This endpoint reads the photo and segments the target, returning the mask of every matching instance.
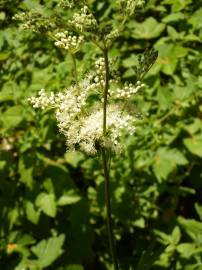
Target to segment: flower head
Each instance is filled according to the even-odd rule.
[[[128,98],[139,90],[143,86],[139,81],[135,87],[131,84],[125,84],[122,89],[118,89],[117,91],[110,91],[111,98],[115,101],[107,105],[106,136],[103,136],[103,109],[101,105],[93,105],[88,103],[88,98],[90,94],[94,92],[97,87],[103,88],[104,84],[104,74],[103,58],[99,58],[95,64],[97,70],[89,75],[77,85],[73,85],[61,92],[46,94],[45,89],[40,90],[37,97],[33,97],[29,98],[29,102],[33,105],[34,108],[38,108],[45,109],[50,107],[55,109],[55,115],[60,132],[65,136],[68,149],[74,150],[79,149],[91,155],[96,154],[100,147],[109,148],[116,152],[122,150],[122,145],[120,140],[121,136],[125,133],[133,135],[135,131],[135,120],[134,116],[125,111],[123,111],[119,104],[115,102],[117,98],[120,99]]]
[[[135,130],[134,123],[134,118],[126,113],[122,113],[119,107],[114,105],[109,105],[107,109],[107,130],[106,128],[107,135],[105,138],[103,135],[103,130],[102,126],[103,118],[103,112],[102,108],[94,110],[89,114],[70,126],[68,126],[64,133],[66,137],[67,146],[71,149],[75,149],[75,147],[79,147],[83,151],[91,155],[96,154],[100,146],[102,147],[109,148],[116,152],[121,150],[122,146],[120,142],[120,138],[125,131],[131,135],[134,134]]]
[[[87,30],[97,28],[97,22],[93,15],[92,14],[87,6],[83,6],[80,10],[80,12],[75,12],[71,21],[72,26],[74,26],[77,31],[82,32],[85,30]]]
[[[55,34],[54,38],[56,39],[55,44],[58,47],[62,48],[71,52],[72,53],[76,53],[80,48],[84,40],[84,36],[80,36],[74,35],[68,32],[69,31],[65,31],[63,32],[59,32]]]

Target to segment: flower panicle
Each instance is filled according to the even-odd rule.
[[[131,114],[123,110],[116,101],[118,99],[127,99],[140,90],[144,85],[139,81],[135,86],[131,84],[127,83],[121,88],[109,92],[111,97],[109,100],[110,102],[107,106],[107,117],[106,132],[107,136],[103,136],[103,113],[102,104],[92,106],[88,102],[88,97],[95,91],[97,87],[103,87],[104,81],[104,75],[103,58],[99,58],[95,64],[95,71],[89,74],[77,85],[73,85],[63,91],[56,93],[51,92],[48,95],[45,90],[41,89],[36,97],[29,98],[29,101],[34,108],[42,108],[40,109],[54,108],[58,127],[61,133],[65,136],[68,149],[72,150],[79,149],[90,155],[93,155],[97,153],[100,147],[110,148],[115,152],[119,152],[122,148],[121,139],[122,135],[126,133],[132,136],[135,132],[135,124],[136,118]],[[111,80],[115,79],[116,77],[111,76]]]
[[[90,155],[93,155],[97,153],[100,147],[110,148],[113,152],[118,152],[122,150],[122,145],[120,141],[120,137],[126,132],[131,135],[133,135],[135,131],[134,122],[135,122],[134,117],[126,113],[122,113],[120,109],[114,105],[109,105],[107,109],[107,137],[103,137],[102,122],[103,116],[103,112],[102,108],[94,110],[89,114],[82,118],[74,124],[70,126],[65,130],[62,131],[65,135],[68,148],[74,150],[78,146],[80,150],[85,152]]]

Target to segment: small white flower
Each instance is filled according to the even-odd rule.
[[[82,32],[84,31],[84,29],[92,28],[97,27],[97,22],[94,17],[90,12],[87,6],[85,6],[81,8],[80,12],[76,13],[75,12],[71,21],[71,24],[78,30]]]
[[[131,96],[135,94],[141,89],[145,86],[144,84],[139,81],[135,84],[137,85],[134,85],[130,83],[124,83],[126,84],[122,87],[124,88],[120,88],[113,90],[111,90],[109,91],[111,96],[114,98],[121,99],[125,99],[125,98],[127,99],[131,97]]]
[[[77,36],[73,35],[67,31],[63,31],[65,32],[60,32],[56,33],[54,37],[55,37],[56,40],[54,44],[58,47],[62,48],[71,52],[72,53],[76,53],[80,48],[83,43],[84,39],[84,37],[82,36]]]

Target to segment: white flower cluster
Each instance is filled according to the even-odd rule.
[[[72,124],[64,133],[67,139],[67,144],[70,149],[74,150],[75,146],[79,146],[80,149],[88,154],[93,155],[97,153],[96,145],[103,146],[111,149],[114,151],[120,151],[122,147],[119,141],[119,139],[123,132],[127,131],[130,135],[134,134],[135,130],[134,125],[134,118],[127,114],[123,114],[117,106],[109,105],[107,109],[107,136],[105,139],[103,136],[103,131],[102,127],[103,119],[103,109],[98,109],[97,111],[93,111],[90,115],[85,117],[75,124]]]
[[[103,65],[104,59],[101,58],[96,61],[96,75],[99,79],[95,79],[96,77],[89,78],[89,75],[82,81],[78,85],[74,85],[67,89],[63,92],[46,94],[44,89],[40,89],[38,96],[29,98],[29,102],[36,108],[46,109],[47,108],[54,108],[58,127],[65,136],[68,149],[72,150],[79,149],[91,155],[96,154],[98,149],[101,147],[109,148],[116,152],[121,150],[120,138],[124,132],[126,132],[131,135],[135,133],[134,121],[135,123],[135,118],[126,112],[123,112],[119,105],[108,105],[107,108],[106,131],[107,136],[103,136],[103,108],[96,106],[96,109],[91,107],[88,114],[86,109],[89,105],[87,98],[94,89],[98,86],[103,86],[104,82],[104,69]],[[127,85],[122,89],[123,93],[118,91],[116,94],[122,97],[126,97],[139,90],[137,89],[143,86],[139,82],[138,85],[135,89],[131,84]],[[94,83],[91,85],[91,79],[94,79]]]
[[[100,57],[95,63],[95,71],[92,72],[88,74],[87,79],[89,80],[89,84],[91,89],[103,89],[103,88],[105,84],[105,65],[104,58]],[[119,82],[119,78],[118,77],[115,73],[111,72],[110,75],[111,79],[110,77],[109,83],[117,83]],[[112,69],[113,62],[109,62],[110,70]]]
[[[23,29],[26,29],[31,30],[35,32],[42,31],[46,31],[54,28],[56,24],[47,17],[45,17],[40,13],[39,13],[36,11],[30,11],[28,12],[22,12],[13,16],[13,19],[16,20],[22,21],[21,25],[19,26]]]
[[[30,29],[34,31],[35,31],[35,29],[32,24],[30,20],[29,18],[28,20],[28,14],[24,12],[21,12],[21,13],[14,15],[13,18],[15,20],[23,21],[23,23],[19,26],[23,29]]]
[[[74,1],[70,0],[60,0],[59,2],[59,6],[63,7],[67,7],[72,8],[74,5]]]
[[[60,32],[58,33],[54,36],[56,40],[54,44],[58,47],[63,48],[66,50],[70,51],[72,53],[76,53],[80,48],[84,40],[84,36],[78,36],[72,35],[67,31],[63,31],[65,32]]]
[[[79,4],[83,4],[83,1],[81,0],[59,0],[59,6],[64,7],[72,8],[79,5]]]
[[[50,108],[55,108],[56,118],[58,122],[59,127],[62,132],[65,130],[68,125],[70,125],[81,112],[83,108],[86,104],[86,100],[88,95],[88,92],[89,88],[86,88],[84,83],[82,83],[78,86],[73,86],[63,92],[60,92],[55,94],[52,92],[48,95],[43,88],[40,90],[37,97],[32,97],[27,100],[32,104],[33,108],[39,108],[43,109]],[[79,95],[78,93],[82,88],[82,91]]]
[[[107,47],[110,47],[115,39],[120,36],[118,29],[116,29],[112,30],[109,34],[106,35],[105,40],[106,38],[106,43]]]
[[[141,8],[145,3],[145,0],[119,0],[121,7],[124,12],[130,16],[132,15],[137,8]]]
[[[42,89],[37,97],[32,97],[28,100],[33,106],[35,108],[40,108],[44,109],[50,107],[54,107],[58,126],[60,130],[65,136],[68,149],[73,150],[78,148],[88,154],[92,155],[97,153],[97,146],[103,146],[107,148],[110,148],[114,151],[120,151],[122,147],[119,139],[123,132],[127,132],[131,135],[135,133],[134,122],[134,118],[126,113],[122,113],[119,107],[114,105],[109,105],[107,109],[107,137],[103,137],[103,108],[94,110],[88,115],[86,114],[84,109],[86,104],[86,100],[88,95],[88,89],[83,88],[81,94],[76,94],[75,85],[63,93],[62,92],[55,94],[51,92],[49,96],[46,94],[44,89]]]
[[[60,93],[57,95],[58,97],[56,100],[57,106],[56,113],[56,117],[60,131],[63,133],[67,133],[66,132],[72,124],[76,121],[78,121],[78,119],[82,113],[83,110],[86,104],[86,100],[88,96],[88,89],[83,88],[81,93],[79,95],[75,93],[75,89],[76,85],[72,87],[64,93]]]
[[[24,12],[20,12],[22,13],[17,14],[16,13],[13,17],[14,20],[22,20],[26,18],[26,13]]]
[[[129,98],[133,95],[137,93],[140,89],[142,89],[145,85],[139,81],[138,80],[136,86],[135,86],[131,83],[125,83],[125,85],[121,89],[119,88],[115,90],[109,90],[109,93],[111,97],[119,99]]]
[[[45,109],[52,106],[54,107],[55,103],[55,96],[53,92],[48,96],[45,91],[45,89],[41,89],[38,93],[38,95],[39,96],[35,97],[28,98],[28,101],[31,105],[32,103],[33,108],[38,108]]]
[[[84,31],[84,29],[94,28],[97,27],[97,22],[93,15],[90,12],[88,7],[87,6],[83,6],[79,12],[74,13],[73,17],[70,23],[79,31],[82,32]]]

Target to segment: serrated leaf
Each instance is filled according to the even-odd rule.
[[[187,1],[181,0],[164,0],[163,3],[164,4],[168,4],[172,6],[172,10],[173,12],[177,12],[182,10],[193,1],[191,0],[185,0]]]
[[[202,26],[202,8],[198,8],[200,9],[196,10],[196,12],[192,14],[191,18],[189,19],[189,23],[192,24],[195,29],[200,29]]]
[[[201,157],[202,157],[202,135],[200,134],[201,135],[196,135],[190,138],[184,139],[183,141],[188,150],[193,154],[198,156]]]
[[[161,231],[155,229],[154,232],[155,234],[158,238],[159,242],[160,242],[165,245],[167,245],[171,243],[171,239],[173,238],[169,237],[171,236]]]
[[[68,192],[64,192],[66,193],[62,195],[59,199],[57,203],[57,204],[61,206],[66,205],[70,205],[76,203],[81,200],[81,197],[77,194],[76,193],[74,190],[69,190]]]
[[[182,217],[178,217],[178,221],[180,225],[193,240],[194,241],[200,245],[202,244],[202,222],[199,222],[193,219],[186,219]]]
[[[201,119],[197,118],[195,118],[192,123],[183,127],[189,134],[193,134],[199,132],[197,131],[202,130],[202,123]]]
[[[172,235],[172,241],[174,245],[178,244],[180,240],[181,236],[181,232],[178,226],[176,226],[173,231],[171,237]]]
[[[201,221],[202,221],[202,206],[197,203],[195,203],[195,209]]]
[[[167,31],[172,40],[176,40],[181,38],[182,36],[176,31],[174,27],[168,26],[167,29]]]
[[[51,217],[55,217],[56,215],[56,207],[55,196],[52,194],[42,193],[37,197],[36,201],[36,205],[47,215]]]
[[[168,75],[172,75],[177,65],[177,58],[174,54],[174,47],[176,47],[172,44],[167,44],[164,42],[162,42],[161,40],[155,45],[155,49],[159,52],[159,56],[157,60],[156,69],[159,65],[159,68],[158,69],[163,71],[164,73]]]
[[[131,54],[128,58],[123,60],[123,66],[127,68],[133,67],[138,65],[138,56],[134,54]]]
[[[64,157],[66,162],[75,168],[78,166],[78,165],[84,158],[83,154],[79,152],[67,152]]]
[[[46,240],[44,240],[40,241],[37,245],[31,248],[32,252],[36,255],[38,259],[37,262],[36,262],[39,267],[43,268],[47,267],[53,263],[63,252],[62,247],[64,243],[65,238],[64,234],[60,234],[62,235],[52,237]]]
[[[4,126],[6,129],[16,127],[21,123],[24,117],[23,114],[24,108],[22,106],[18,105],[11,107],[6,110],[2,116],[2,119]]]
[[[26,215],[28,220],[34,224],[38,224],[38,223],[40,216],[40,212],[39,210],[37,211],[34,206],[32,202],[28,201],[26,204]]]
[[[153,18],[154,17],[149,17],[142,23],[136,23],[134,29],[132,33],[132,36],[136,39],[150,39],[158,37],[162,32],[165,28],[165,25],[162,23],[160,23]]]
[[[179,22],[177,21],[185,19],[185,15],[184,14],[180,12],[175,12],[177,13],[172,13],[166,16],[162,19],[162,22],[167,23],[173,22],[175,21]]]
[[[17,241],[17,244],[24,246],[32,244],[33,244],[37,241],[30,235],[28,234],[24,234],[26,235],[22,235]]]
[[[171,149],[164,147],[160,148],[159,148],[155,156],[154,160],[153,169],[156,176],[159,180],[166,179],[171,172],[178,166],[176,165],[184,165],[188,163],[188,162],[184,155],[177,149]]]
[[[18,169],[20,176],[20,181],[24,183],[24,184],[30,188],[32,187],[33,179],[33,164],[30,164],[31,159],[32,161],[34,160],[29,158],[31,157],[27,155],[23,156],[19,159]]]
[[[196,249],[196,247],[194,243],[182,243],[178,245],[176,249],[177,249],[177,250],[183,258],[188,258],[192,256]]]

